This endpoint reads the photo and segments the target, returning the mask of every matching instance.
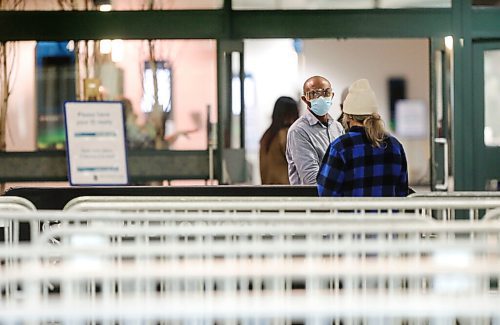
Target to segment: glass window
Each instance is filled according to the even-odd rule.
[[[60,149],[64,148],[65,138],[65,133],[63,115],[63,106],[65,101],[72,101],[76,99],[75,87],[76,83],[75,64],[75,55],[69,46],[69,42],[38,42],[36,45],[36,67],[35,72],[37,76],[36,85],[36,94],[38,125],[37,145],[39,149]]]
[[[41,42],[8,42],[9,49],[7,58],[11,93],[8,100],[7,131],[7,151],[26,151],[64,149],[65,143],[64,121],[62,107],[65,101],[89,99],[123,101],[127,116],[129,143],[134,148],[157,148],[155,137],[160,133],[163,148],[182,150],[204,150],[207,146],[206,120],[208,115],[207,106],[212,108],[211,116],[216,117],[217,95],[216,42],[212,40],[156,40],[152,43],[144,40],[94,40],[89,41]],[[155,84],[151,67],[151,55],[156,63],[157,79]],[[155,102],[164,109],[155,111]]]
[[[364,9],[387,8],[447,8],[451,7],[451,0],[289,0],[285,1],[277,0],[233,0],[233,9],[240,10],[276,10],[299,9],[307,9],[311,10],[320,9]]]
[[[451,8],[451,0],[382,0],[380,1],[373,1],[374,3],[378,2],[379,4],[378,8],[385,8],[389,9],[394,8]]]
[[[172,0],[155,0],[151,1],[125,0],[40,0],[25,0],[23,1],[0,1],[0,10],[55,10],[99,10],[103,11],[118,10],[178,10],[201,9],[218,9],[222,8],[223,0],[186,0],[182,1]]]
[[[500,6],[500,1],[498,0],[473,0],[473,6],[487,6],[485,7],[498,6],[496,7]]]
[[[484,51],[484,89],[485,95],[484,99],[485,117],[484,140],[486,146],[500,146],[500,92],[497,90],[500,89],[500,50]]]
[[[116,0],[112,2],[112,10],[178,10],[201,9],[218,9],[222,8],[223,4],[223,0],[185,0],[181,1],[175,0],[162,0],[148,1],[126,0]],[[152,3],[152,9],[150,4],[145,3]]]

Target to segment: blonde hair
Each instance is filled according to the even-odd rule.
[[[387,133],[385,129],[384,124],[379,114],[374,113],[369,115],[356,115],[344,114],[343,119],[343,124],[346,125],[347,119],[351,119],[363,124],[367,136],[373,147],[381,147],[383,142],[387,136]]]

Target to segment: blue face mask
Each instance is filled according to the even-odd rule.
[[[320,98],[313,99],[309,102],[311,102],[311,111],[318,116],[323,116],[327,114],[332,104],[332,99],[330,98],[318,97]]]

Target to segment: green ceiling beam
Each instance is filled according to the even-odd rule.
[[[472,21],[471,34],[472,38],[500,38],[500,8],[474,7],[472,10]]]
[[[449,35],[451,30],[451,9],[383,9],[361,10],[292,10],[232,11],[224,8],[220,10],[180,10],[158,11],[114,11],[110,12],[84,11],[0,11],[0,41],[29,40],[112,39],[116,38],[129,39],[210,39],[292,37],[312,38],[329,37],[438,37]]]
[[[441,37],[451,34],[451,9],[372,9],[370,10],[284,10],[262,11],[233,11],[233,25],[232,35],[236,38],[318,38],[371,37]]]
[[[213,39],[222,37],[228,32],[223,23],[225,14],[222,10],[175,10],[170,11],[114,11],[110,12],[88,11],[0,11],[0,41],[27,40],[74,40],[97,39],[181,39],[185,38],[198,39]]]

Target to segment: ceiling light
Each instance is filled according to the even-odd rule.
[[[108,12],[112,10],[112,5],[110,4],[103,4],[99,6],[99,11],[104,12]]]
[[[453,37],[451,36],[446,36],[444,40],[445,42],[445,46],[448,50],[452,50],[453,48]]]

